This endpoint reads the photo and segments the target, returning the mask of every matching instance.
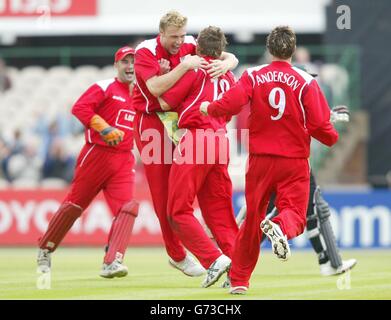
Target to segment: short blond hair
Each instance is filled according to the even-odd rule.
[[[187,23],[187,17],[183,16],[183,15],[176,11],[172,10],[167,13],[161,18],[159,26],[159,31],[161,32],[165,31],[168,26],[173,26],[179,28],[180,28],[184,27]]]

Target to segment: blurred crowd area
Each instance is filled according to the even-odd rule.
[[[55,66],[48,69],[38,66],[30,66],[20,69],[6,65],[6,61],[0,58],[0,108],[1,112],[0,125],[0,160],[1,164],[0,179],[0,188],[15,187],[63,187],[69,184],[72,180],[76,159],[81,148],[84,143],[84,135],[83,126],[71,113],[71,108],[80,95],[91,85],[96,81],[111,78],[115,75],[113,66],[109,65],[101,68],[91,65],[80,66],[72,69],[66,66]],[[343,101],[349,84],[349,75],[345,69],[335,64],[317,62],[312,61],[309,50],[303,47],[298,47],[292,63],[317,76],[317,80],[322,88],[331,107],[337,102]],[[229,125],[230,129],[246,129],[246,122],[249,111],[248,105]],[[239,65],[234,72],[238,79],[247,68],[255,65]],[[256,64],[270,63],[270,57],[266,53]],[[240,157],[245,158],[247,150],[242,145]],[[243,168],[239,167],[234,175],[243,175]],[[235,137],[240,144],[240,130]],[[137,168],[142,169],[138,158]]]

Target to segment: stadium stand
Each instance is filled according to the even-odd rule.
[[[3,115],[0,119],[0,124],[3,130],[1,136],[4,146],[9,151],[0,153],[2,184],[3,188],[9,184],[17,186],[23,184],[23,180],[27,175],[34,183],[46,188],[51,186],[59,187],[70,182],[69,173],[65,177],[55,176],[46,177],[47,173],[47,156],[54,140],[59,140],[62,145],[63,153],[62,157],[66,158],[68,162],[73,164],[84,142],[84,136],[81,124],[71,115],[70,110],[73,104],[89,85],[99,80],[111,78],[114,73],[113,65],[107,65],[100,68],[94,65],[81,65],[74,68],[63,65],[57,65],[47,68],[36,65],[30,65],[20,69],[8,66],[4,69],[12,84],[6,91],[0,94],[0,103]],[[325,64],[313,63],[309,52],[306,48],[302,47],[297,51],[296,62],[305,66],[319,75],[318,80],[323,88],[330,89],[329,103],[333,105],[335,98],[342,102],[349,85],[349,75],[345,69],[334,64]],[[245,169],[247,153],[245,141],[237,131],[232,131],[231,137],[231,164],[229,170],[235,189],[243,189],[244,185],[243,173]],[[248,112],[245,110],[229,123],[228,129],[245,129]],[[324,153],[315,142],[313,148],[318,156],[314,156],[314,164],[321,164]],[[23,147],[19,151],[12,150],[15,143],[15,134],[19,130]],[[243,72],[254,64],[243,64],[235,70],[236,79],[240,77]],[[268,56],[264,56],[262,63],[267,63]],[[139,164],[139,154],[135,152]],[[29,151],[24,147],[29,145]],[[25,159],[35,159],[30,161]]]

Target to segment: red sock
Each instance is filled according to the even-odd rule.
[[[76,220],[82,214],[83,210],[82,208],[76,205],[69,202],[64,202],[60,207],[50,221],[48,228],[45,234],[39,240],[39,247],[42,249],[49,249],[50,252],[53,252],[61,242]]]
[[[108,242],[108,248],[104,260],[104,264],[110,264],[117,258],[122,261],[128,244],[130,235],[131,235],[135,220],[138,214],[139,205],[134,199],[128,203],[124,205],[118,215],[114,220],[110,232]]]

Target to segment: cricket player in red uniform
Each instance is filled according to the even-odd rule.
[[[296,36],[289,27],[276,27],[267,37],[267,47],[273,58],[272,63],[248,69],[243,74],[239,82],[220,99],[211,103],[203,102],[200,109],[205,114],[216,117],[238,113],[242,106],[250,102],[251,112],[249,118],[249,163],[246,178],[245,192],[247,208],[247,216],[239,232],[235,245],[230,273],[232,294],[244,294],[249,286],[249,280],[254,269],[259,255],[262,232],[271,240],[274,253],[284,262],[290,255],[288,240],[301,234],[305,227],[309,194],[310,174],[309,161],[311,136],[328,146],[335,144],[339,135],[330,122],[330,109],[324,96],[315,79],[307,73],[291,65],[291,59],[296,47]],[[275,203],[280,215],[271,220],[265,219],[267,206],[272,193],[276,194]]]
[[[186,30],[187,18],[172,10],[161,18],[159,27],[160,33],[156,38],[144,41],[136,47],[135,62],[136,85],[133,100],[136,111],[135,124],[135,140],[143,161],[155,211],[159,220],[166,249],[169,256],[169,264],[190,276],[200,276],[205,273],[205,269],[190,255],[186,251],[178,237],[173,231],[169,223],[167,214],[168,182],[172,160],[173,143],[169,138],[162,122],[159,117],[159,111],[161,116],[162,110],[157,98],[169,89],[189,70],[203,66],[208,69],[208,73],[213,77],[223,74],[237,65],[237,59],[231,54],[223,52],[219,60],[214,60],[209,64],[195,54],[196,43],[192,36],[186,36]],[[149,155],[150,145],[157,141],[158,149],[151,162]]]
[[[124,47],[115,52],[115,67],[117,71],[117,77],[95,83],[79,98],[72,108],[72,112],[82,123],[85,127],[85,133],[86,143],[80,153],[76,165],[75,175],[68,194],[59,209],[50,221],[47,231],[39,241],[38,270],[42,272],[50,272],[51,254],[57,247],[76,220],[89,205],[101,190],[102,191],[114,217],[107,243],[103,266],[100,275],[105,278],[122,277],[127,275],[128,269],[122,262],[138,211],[138,203],[133,199],[134,187],[134,166],[135,160],[132,153],[133,143],[133,121],[135,113],[132,104],[132,93],[134,76],[134,48]]]
[[[234,243],[238,230],[234,215],[232,203],[232,184],[228,173],[229,143],[226,134],[226,122],[231,118],[223,116],[219,118],[205,117],[199,113],[200,103],[205,100],[213,100],[230,88],[236,82],[231,71],[213,80],[203,68],[199,68],[187,72],[176,84],[159,98],[163,110],[171,110],[177,112],[179,117],[178,124],[178,129],[186,129],[174,153],[174,159],[170,172],[168,194],[168,206],[167,210],[172,228],[187,249],[194,254],[208,272],[202,286],[207,287],[215,283],[230,266]],[[219,57],[226,46],[226,39],[223,32],[218,27],[209,27],[202,30],[198,35],[196,52],[208,62]],[[193,214],[193,203],[196,196],[204,219],[219,247],[218,249],[207,235],[200,223]]]

